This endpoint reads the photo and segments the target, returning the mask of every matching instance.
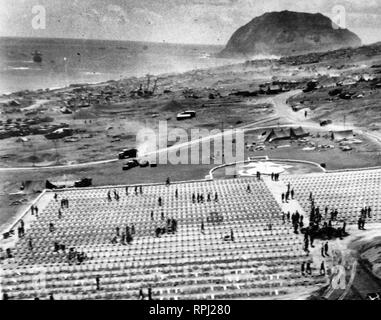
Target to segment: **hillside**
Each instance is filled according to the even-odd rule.
[[[236,31],[232,36],[224,49],[220,54],[221,57],[249,57],[255,55],[271,55],[284,56],[339,49],[347,47],[356,47],[361,45],[361,40],[357,35],[346,29],[340,29],[327,17],[319,13],[315,14],[285,11],[280,12],[271,12],[255,18],[250,22]]]

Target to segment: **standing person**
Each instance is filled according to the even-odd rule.
[[[299,225],[300,223],[300,228],[303,228],[304,224],[303,220],[304,218],[304,216],[302,215],[300,215],[300,220]]]
[[[311,263],[309,262],[308,263],[307,261],[306,272],[308,275],[312,275]]]
[[[176,187],[175,194],[175,198],[178,199],[178,190]]]
[[[360,216],[357,223],[358,225],[358,230],[361,230],[362,220],[362,219]]]
[[[303,277],[305,274],[305,264],[307,263],[303,262],[301,266],[301,273]]]
[[[166,181],[166,186],[169,186],[170,184],[170,178],[168,177]]]
[[[96,290],[99,291],[100,289],[100,277],[98,276],[96,276]]]
[[[283,204],[285,199],[285,195],[283,192],[281,196],[282,202]]]
[[[141,185],[139,189],[140,191],[141,196],[143,193],[143,187]]]
[[[234,241],[234,236],[233,229],[231,229],[231,240]]]
[[[29,250],[33,250],[33,245],[31,237],[28,242],[28,244]]]
[[[321,256],[324,258],[325,257],[324,252],[325,252],[324,243],[322,243],[321,250]]]
[[[162,199],[160,196],[158,199],[158,205],[161,206],[162,206]]]
[[[152,297],[152,289],[150,286],[148,289],[148,300],[153,300]]]
[[[324,249],[326,257],[327,256],[329,256],[329,252],[328,254],[329,249],[328,240],[325,244]]]
[[[130,195],[129,194],[129,187],[127,186],[126,185],[125,190],[126,196]]]
[[[290,193],[291,195],[291,199],[294,199],[294,189],[292,189]]]
[[[204,233],[205,229],[203,220],[201,223],[201,232]]]
[[[58,200],[58,196],[56,192],[54,195],[54,200],[57,201]]]
[[[312,248],[316,247],[313,245],[314,239],[314,233],[311,233],[310,236],[310,244]]]
[[[308,238],[307,236],[304,240],[304,251],[308,253],[309,251],[309,243]]]
[[[324,261],[322,261],[320,268],[320,275],[324,276],[326,274]]]
[[[218,194],[216,191],[215,196],[215,200],[214,198],[215,202],[218,202]]]
[[[151,220],[154,220],[154,211],[151,211]]]
[[[142,287],[139,291],[139,300],[144,300],[145,296],[143,292],[143,291]]]

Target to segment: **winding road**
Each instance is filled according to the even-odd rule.
[[[280,94],[274,97],[269,97],[263,98],[261,102],[273,104],[275,114],[264,119],[216,134],[189,141],[184,143],[176,144],[170,147],[160,149],[140,155],[141,157],[145,157],[160,154],[160,153],[176,151],[186,148],[188,148],[194,144],[197,144],[209,141],[226,135],[230,135],[235,130],[245,130],[243,131],[283,127],[287,127],[294,126],[323,131],[328,131],[352,130],[357,133],[364,135],[376,142],[381,146],[381,137],[360,128],[352,126],[345,126],[333,124],[323,127],[320,126],[320,124],[308,117],[306,119],[303,109],[295,113],[286,101],[290,98],[303,92],[300,90],[294,90],[292,91]],[[24,171],[47,170],[51,170],[89,167],[117,162],[120,160],[116,158],[112,159],[81,163],[63,165],[49,166],[13,167],[6,167],[0,168],[0,172]],[[269,122],[273,122],[280,119],[290,122],[282,125],[259,126]]]

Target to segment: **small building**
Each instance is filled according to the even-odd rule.
[[[350,140],[354,138],[354,135],[353,130],[343,130],[341,131],[333,131],[331,134],[332,141],[333,140],[339,142],[345,140]]]

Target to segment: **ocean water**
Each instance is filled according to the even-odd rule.
[[[219,59],[214,57],[216,53],[222,50],[222,46],[184,45],[120,41],[62,39],[9,38],[0,38],[0,94],[8,93],[23,90],[33,90],[49,88],[58,88],[79,83],[93,83],[149,74],[156,75],[165,73],[182,72],[190,70],[218,66],[234,62],[233,60]],[[32,53],[37,50],[42,53],[42,63],[34,63]]]

